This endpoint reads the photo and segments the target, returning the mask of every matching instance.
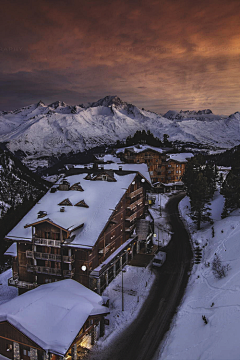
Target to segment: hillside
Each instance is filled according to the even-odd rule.
[[[159,355],[159,359],[170,360],[189,360],[200,359],[223,360],[234,360],[239,358],[240,348],[238,335],[240,330],[239,298],[240,292],[240,249],[239,243],[240,229],[240,210],[233,212],[228,218],[220,219],[224,201],[222,196],[217,193],[211,205],[214,224],[214,235],[211,226],[207,226],[198,232],[189,217],[190,204],[188,198],[184,198],[180,204],[180,210],[190,229],[194,246],[199,246],[203,251],[203,257],[200,265],[194,265],[187,289],[182,303],[172,325],[172,329],[167,335],[164,342],[164,346]],[[226,273],[226,276],[219,279],[214,276],[212,265],[216,253],[219,257],[222,265],[226,267],[229,263],[229,269]],[[206,319],[206,323],[203,319],[204,315]]]
[[[133,134],[138,130],[150,130],[154,135],[161,139],[165,133],[169,135],[169,141],[175,141],[201,143],[208,147],[228,149],[240,143],[239,112],[228,117],[224,117],[212,114],[211,110],[171,112],[166,113],[165,117],[124,102],[116,96],[109,96],[87,105],[70,106],[60,101],[47,105],[41,102],[14,111],[0,112],[0,139],[12,152],[21,151],[31,158],[47,157],[52,155],[57,156],[63,153],[78,152],[105,144],[112,144]]]
[[[4,237],[8,231],[10,231],[12,227],[16,225],[21,218],[27,213],[34,204],[48,189],[48,183],[44,181],[35,174],[34,174],[8,151],[0,149],[0,271],[1,273],[1,268],[4,262],[3,253],[7,246],[11,245],[3,241]]]

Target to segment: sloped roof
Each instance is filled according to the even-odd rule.
[[[70,246],[83,247],[93,247],[112,213],[112,209],[114,209],[119,202],[136,175],[135,173],[122,176],[115,175],[116,182],[98,181],[93,181],[85,180],[86,173],[66,177],[66,179],[70,182],[70,186],[80,181],[84,189],[84,192],[76,191],[56,191],[54,194],[49,191],[39,201],[9,233],[6,237],[15,241],[19,240],[32,241],[32,231],[31,227],[26,227],[27,224],[31,224],[39,222],[37,215],[41,209],[47,212],[46,220],[48,220],[62,228],[70,231],[75,228],[84,223],[84,226],[74,232],[75,237]],[[66,206],[64,212],[60,212],[60,208],[58,204],[68,197],[72,204],[76,204],[83,199],[90,208],[75,206]],[[44,221],[44,217],[40,220]]]
[[[16,297],[0,306],[0,321],[7,321],[45,350],[64,356],[87,319],[91,315],[104,314],[109,313],[108,309],[102,305],[103,303],[102,297],[97,294],[76,281],[70,279],[43,285],[35,289]]]
[[[184,163],[188,161],[188,159],[193,157],[194,155],[191,153],[177,153],[175,154],[170,154],[168,155],[170,160],[176,161],[178,162],[182,162]]]
[[[121,148],[116,150],[116,152],[117,154],[125,151],[126,150],[124,149],[129,150],[135,153],[140,153],[147,150],[152,150],[160,153],[164,153],[167,151],[157,147],[155,147],[148,145],[142,145],[141,144],[137,145],[128,147]]]
[[[16,257],[17,255],[17,244],[15,241],[6,251],[4,254],[4,255],[9,256]]]

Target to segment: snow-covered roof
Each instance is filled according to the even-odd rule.
[[[111,164],[104,164],[104,169],[108,170],[112,169],[113,170],[119,170],[119,168],[122,168],[122,170],[127,171],[131,171],[138,172],[149,181],[150,185],[151,184],[151,180],[147,164],[141,163],[143,164],[133,164],[123,163],[119,164],[113,163]]]
[[[69,279],[53,283],[46,284],[25,293],[5,303],[0,306],[0,321],[7,321],[28,337],[46,351],[62,355],[63,356],[67,351],[80,330],[90,315],[104,314],[109,313],[108,309],[102,305],[103,303],[102,297],[74,280]]]
[[[4,255],[9,256],[16,257],[17,255],[17,244],[15,241],[7,250],[4,254]]]
[[[110,154],[106,154],[102,156],[100,155],[95,157],[98,159],[104,162],[110,162],[110,161],[112,162],[121,163],[121,160],[115,156]]]
[[[147,145],[135,145],[137,146],[133,146],[121,148],[116,150],[116,152],[117,154],[125,151],[125,149],[129,150],[135,153],[139,153],[144,151],[147,150],[151,150],[156,151],[163,154],[164,150],[160,148]]]
[[[72,235],[76,235],[74,239],[69,245],[79,247],[92,247],[94,245],[116,206],[119,202],[136,175],[135,173],[122,176],[115,175],[116,182],[84,180],[86,173],[69,176],[65,178],[71,186],[79,182],[84,191],[68,190],[70,191],[57,191],[54,193],[48,192],[28,213],[7,236],[8,239],[30,241],[32,240],[32,232],[31,227],[24,227],[28,224],[29,225],[39,221],[48,219],[57,225],[67,230],[72,231]],[[61,205],[57,205],[66,199],[69,199],[73,206],[66,206],[64,212],[60,212]],[[74,206],[81,201],[82,199],[89,207],[84,207]],[[42,218],[38,218],[38,211],[46,211],[47,215]],[[72,230],[84,223],[84,226],[75,231]]]
[[[192,158],[194,155],[191,153],[177,153],[175,154],[170,154],[168,155],[170,159],[175,161],[183,163],[188,161],[188,159]]]

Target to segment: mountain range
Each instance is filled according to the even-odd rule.
[[[133,134],[138,130],[149,130],[161,140],[164,134],[168,134],[171,141],[190,142],[198,144],[203,144],[207,147],[218,149],[227,149],[240,144],[240,112],[228,116],[214,115],[210,109],[195,111],[168,111],[164,116],[137,107],[131,104],[124,102],[117,96],[107,96],[96,102],[72,106],[60,101],[45,105],[42,101],[14,111],[0,111],[0,142],[4,143],[10,151],[15,152],[20,150],[30,157],[55,156],[63,153],[78,152],[105,144],[112,144]]]

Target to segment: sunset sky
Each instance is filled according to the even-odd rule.
[[[43,0],[39,1],[9,0],[1,3],[0,74],[1,87],[0,110],[12,110],[41,100],[48,104],[59,99],[69,104],[79,104],[95,101],[108,95],[118,95],[122,100],[158,113],[164,113],[168,110],[196,110],[209,108],[216,114],[230,114],[240,109],[240,0],[150,0],[146,1],[132,0],[111,1],[107,0]]]

